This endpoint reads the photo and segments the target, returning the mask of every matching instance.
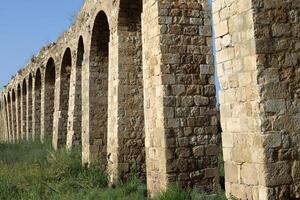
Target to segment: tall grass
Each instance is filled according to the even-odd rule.
[[[81,154],[80,150],[76,149],[70,152],[64,150],[54,151],[51,147],[51,142],[47,141],[43,144],[36,141],[34,142],[23,142],[15,144],[0,144],[0,200],[80,200],[88,199],[94,200],[147,200],[147,194],[146,186],[138,178],[132,177],[128,182],[121,182],[114,188],[108,186],[108,176],[102,168],[100,163],[96,163],[88,168],[81,167]],[[204,195],[196,190],[184,191],[175,186],[171,186],[166,192],[159,194],[155,200],[202,200],[206,199],[211,200],[215,199],[218,200],[225,199],[223,195],[213,197]]]

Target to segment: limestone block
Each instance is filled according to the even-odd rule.
[[[242,183],[243,183],[247,185],[257,185],[258,183],[258,171],[255,164],[250,164],[244,163],[246,164],[241,165],[241,179]]]
[[[218,24],[215,25],[215,37],[220,37],[226,35],[228,32],[228,22],[229,21],[226,20],[222,21]]]
[[[239,165],[235,164],[237,163],[229,162],[225,162],[224,168],[225,170],[225,179],[227,182],[234,183],[238,183],[239,179]]]

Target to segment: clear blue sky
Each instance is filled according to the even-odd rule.
[[[79,10],[84,0],[6,0],[0,3],[0,89],[7,84],[11,77],[16,74],[18,70],[24,67],[33,55],[38,53],[41,47],[50,42],[56,41],[59,35],[69,27],[72,22],[74,14]],[[218,80],[216,79],[217,90],[219,90]]]
[[[5,0],[0,3],[0,89],[8,83],[12,75],[16,74],[19,69],[24,67],[31,57],[34,54],[38,53],[41,47],[48,43],[56,40],[60,34],[70,26],[74,15],[80,8],[84,0]]]

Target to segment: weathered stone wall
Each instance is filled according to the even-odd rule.
[[[154,194],[166,188],[169,183],[179,182],[184,187],[197,187],[210,193],[218,189],[218,144],[220,137],[217,131],[216,94],[214,83],[214,71],[212,46],[212,26],[215,31],[216,60],[221,89],[220,96],[223,151],[225,163],[227,197],[234,196],[241,199],[299,199],[299,161],[298,157],[299,105],[300,24],[299,19],[300,8],[299,1],[271,0],[213,0],[213,24],[211,20],[211,12],[207,0],[172,0],[128,0],[102,1],[86,0],[73,25],[56,42],[44,47],[38,55],[32,58],[28,65],[15,76],[1,93],[0,108],[0,131],[1,139],[12,142],[25,138],[29,140],[51,137],[55,149],[66,147],[70,149],[76,146],[82,146],[82,163],[87,164],[99,159],[108,170],[112,183],[116,183],[119,179],[127,179],[133,172],[146,181],[150,194]]]
[[[183,182],[186,187],[197,186],[208,191],[215,190],[218,184],[217,163],[218,148],[216,145],[218,140],[216,124],[215,92],[213,75],[214,69],[213,65],[211,35],[211,20],[208,3],[204,1],[199,2],[189,1],[183,3],[179,1],[159,1],[155,3],[149,1],[144,5],[143,16],[143,29],[145,45],[144,52],[144,77],[145,97],[146,145],[148,176],[148,188],[153,192],[157,192],[171,182]],[[159,15],[158,21],[154,20]]]
[[[223,150],[225,163],[226,185],[226,191],[228,196],[232,195],[242,199],[299,199],[299,182],[297,177],[298,147],[298,120],[299,116],[297,92],[299,83],[298,79],[299,55],[299,18],[299,1],[270,1],[266,0],[262,1],[240,0],[225,1],[215,0],[213,4],[213,12],[216,41],[218,72],[222,90],[220,94],[221,110],[221,120],[223,132]]]
[[[254,26],[256,47],[258,76],[257,79],[259,86],[261,118],[261,129],[264,135],[264,142],[265,166],[263,172],[266,181],[261,184],[266,186],[266,198],[271,199],[300,199],[299,158],[299,137],[300,129],[299,125],[300,113],[299,107],[300,103],[299,93],[300,85],[300,21],[300,1],[289,1],[279,0],[277,1],[264,1],[262,5],[253,1],[254,17]]]

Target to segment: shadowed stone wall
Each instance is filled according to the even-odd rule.
[[[21,139],[43,139],[51,136],[54,149],[66,147],[70,149],[76,146],[82,146],[82,163],[86,165],[99,160],[108,169],[111,183],[126,179],[134,173],[147,182],[149,194],[154,195],[172,183],[178,182],[184,187],[196,187],[208,192],[216,192],[218,188],[218,160],[220,135],[217,130],[216,96],[214,74],[212,27],[214,32],[218,75],[221,85],[220,99],[223,152],[225,163],[226,194],[241,199],[300,199],[299,170],[299,102],[300,28],[299,21],[300,5],[299,1],[273,0],[214,0],[211,11],[207,0],[141,0],[137,1],[129,0],[103,1],[86,0],[73,25],[57,41],[46,46],[17,74],[1,92],[0,105],[0,139],[9,142],[15,142]]]

